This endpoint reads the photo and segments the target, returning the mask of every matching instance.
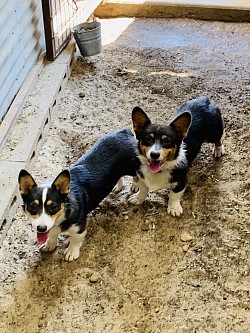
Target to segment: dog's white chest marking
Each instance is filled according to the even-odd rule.
[[[156,191],[165,188],[169,188],[175,186],[177,185],[172,183],[171,182],[171,174],[170,170],[165,170],[161,172],[153,174],[148,170],[148,166],[147,165],[143,165],[141,168],[141,172],[143,173],[144,177],[142,180],[150,190]]]

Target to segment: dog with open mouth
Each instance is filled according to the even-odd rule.
[[[80,253],[80,247],[84,239],[87,232],[86,218],[88,213],[97,207],[100,202],[108,195],[117,183],[116,191],[118,191],[123,187],[122,177],[126,175],[135,176],[140,164],[137,154],[137,141],[132,132],[128,129],[113,131],[98,139],[94,146],[82,156],[79,160],[68,169],[62,171],[52,182],[38,185],[29,172],[25,170],[21,170],[18,178],[19,188],[23,201],[23,208],[25,212],[31,219],[33,228],[37,234],[37,241],[42,244],[40,248],[44,252],[54,251],[57,246],[57,240],[60,233],[65,232],[69,233],[70,237],[70,243],[65,252],[65,261],[71,261],[77,259]]]
[[[139,158],[141,162],[141,166],[133,180],[132,187],[132,191],[136,192],[128,200],[134,204],[142,204],[146,198],[149,190],[156,191],[165,188],[170,188],[167,212],[173,216],[180,216],[183,212],[180,200],[185,190],[187,179],[188,170],[192,162],[198,154],[203,143],[208,142],[214,144],[214,156],[219,159],[224,153],[224,147],[221,140],[224,130],[223,120],[221,114],[220,109],[215,105],[206,97],[203,96],[196,99],[190,100],[184,103],[175,114],[173,119],[169,125],[159,124],[153,124],[145,112],[140,107],[135,107],[132,112],[133,127],[138,143]]]

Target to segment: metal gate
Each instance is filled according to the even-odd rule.
[[[73,26],[79,23],[86,21],[96,8],[103,0],[46,0],[42,0],[42,4],[44,21],[44,25],[46,44],[47,60],[54,60],[62,50],[66,46],[72,35],[71,31]]]

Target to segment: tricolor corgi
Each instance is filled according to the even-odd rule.
[[[192,162],[199,152],[203,142],[214,143],[214,156],[219,159],[224,153],[224,147],[221,141],[224,129],[222,117],[219,108],[209,101],[208,97],[201,97],[196,99],[190,100],[183,104],[176,113],[169,125],[161,124],[153,124],[143,110],[139,107],[135,107],[132,112],[132,118],[134,131],[138,142],[139,158],[141,162],[141,166],[132,184],[132,190],[138,191],[130,197],[129,201],[134,204],[141,204],[145,200],[149,190],[157,190],[165,188],[170,188],[167,212],[173,216],[180,216],[183,212],[180,200],[185,190],[187,178],[188,170]]]
[[[58,235],[62,232],[68,232],[70,235],[70,243],[65,253],[65,261],[71,261],[77,259],[80,253],[80,247],[85,237],[87,231],[86,226],[86,215],[96,207],[112,190],[118,183],[118,191],[122,186],[122,176],[126,175],[135,176],[140,164],[137,154],[137,141],[131,131],[127,129],[122,130],[114,131],[100,138],[90,150],[85,154],[72,166],[68,169],[63,171],[49,184],[38,186],[31,174],[25,170],[21,170],[18,178],[20,193],[22,197],[24,210],[31,219],[33,228],[37,233],[37,239],[41,246],[41,251],[52,251],[56,249]]]

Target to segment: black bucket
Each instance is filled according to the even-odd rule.
[[[73,27],[73,35],[75,39],[79,49],[82,56],[90,56],[95,55],[101,52],[102,50],[101,29],[101,23],[97,21],[94,21],[90,22],[86,22]]]

